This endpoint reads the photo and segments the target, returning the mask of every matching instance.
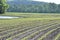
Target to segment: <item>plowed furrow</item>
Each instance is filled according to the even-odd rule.
[[[60,33],[60,28],[58,28],[58,29],[54,31],[48,35],[44,38],[41,40],[54,40],[54,38],[58,35],[56,34]]]
[[[17,28],[9,30],[2,32],[0,32],[0,36],[2,36],[11,32],[14,32],[18,30],[22,30],[21,31],[32,27],[21,27],[23,28],[20,27],[18,28]]]
[[[37,29],[34,30],[33,28],[33,31],[30,32],[30,31],[18,36],[19,37],[13,38],[13,40],[16,40],[19,39],[19,40],[25,37],[24,37],[29,35],[35,32],[38,31]],[[44,27],[40,28],[40,30],[43,29],[49,26],[57,24],[57,23],[53,23],[53,24],[45,25]],[[36,30],[36,31],[35,31]]]
[[[53,27],[46,27],[45,31],[44,28],[40,31],[39,31],[35,34],[34,34],[31,36],[25,39],[26,40],[38,40],[36,39],[42,36],[42,35],[55,28],[57,28],[57,25],[60,25],[60,24],[57,24],[53,26],[51,25]],[[23,40],[23,38],[21,39]]]
[[[2,36],[0,38],[2,40],[2,39],[5,40],[10,37],[22,32],[26,31],[30,29],[33,29],[31,28],[24,28],[26,29],[18,30],[15,31]]]
[[[60,29],[60,27],[55,28],[57,29],[53,29],[42,36],[37,39],[40,40],[46,40],[44,38],[48,37],[46,36],[59,29]]]

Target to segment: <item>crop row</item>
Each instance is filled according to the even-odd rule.
[[[46,37],[42,37],[49,32],[49,34],[51,34],[50,31],[55,29],[58,28],[59,28],[60,24],[59,23],[60,21],[54,20],[44,21],[46,20],[41,21],[43,20],[36,20],[22,21],[22,23],[19,19],[18,22],[16,19],[16,23],[13,24],[9,23],[10,21],[9,22],[5,24],[3,21],[2,25],[3,23],[2,27],[0,24],[1,28],[0,26],[0,40],[36,40],[42,38],[42,39]],[[0,21],[1,21],[1,20],[0,19]],[[20,22],[19,23],[19,21],[20,21]],[[10,25],[9,26],[9,24],[10,24]],[[4,27],[4,25],[5,25],[5,26]],[[58,27],[57,28],[57,26],[58,26]],[[58,31],[59,31],[59,30],[58,29]],[[40,38],[40,36],[41,36],[41,37]]]
[[[49,26],[53,27],[51,26],[56,26],[56,24],[59,25],[57,24],[59,23],[55,22],[53,23],[50,24],[50,23],[43,26],[37,27],[40,29],[37,30],[36,28],[35,30],[33,29],[27,31],[22,33],[17,34],[16,36],[11,36],[13,37],[11,37],[6,40],[11,40],[9,39],[13,40],[12,39],[14,40],[14,37],[15,37],[15,40],[17,40],[17,38],[20,40],[23,39],[24,40],[23,38],[37,31],[48,27],[49,29]],[[24,36],[23,37],[23,35],[24,35]],[[20,38],[21,38],[21,39],[20,39]]]

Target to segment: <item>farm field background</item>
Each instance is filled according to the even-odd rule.
[[[52,13],[51,15],[51,13],[47,14],[46,12],[46,14],[42,13],[10,13],[12,12],[8,13],[8,12],[5,14],[0,14],[2,16],[16,16],[20,18],[12,19],[0,19],[0,40],[60,40],[60,14],[56,14]]]

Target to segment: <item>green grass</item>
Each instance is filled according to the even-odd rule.
[[[55,14],[51,13],[21,13],[9,12],[8,14],[8,12],[4,14],[0,14],[1,15],[6,16],[4,15],[9,16],[18,16],[22,18],[60,18],[60,14],[56,14],[55,12]]]
[[[59,40],[60,38],[60,33],[59,33],[54,40]]]
[[[37,13],[18,13],[12,12],[14,13],[10,12],[8,14],[8,12],[4,14],[0,14],[2,16],[16,16],[21,18],[11,19],[0,19],[0,40],[4,39],[8,40],[12,40],[13,38],[18,37],[18,36],[23,34],[29,31],[33,30],[34,31],[33,29],[37,27],[42,28],[37,31],[31,34],[26,36],[19,40],[29,40],[27,39],[33,37],[34,39],[34,34],[35,36],[37,33],[37,36],[40,31],[48,30],[46,29],[50,28],[54,28],[54,26],[57,26],[55,25],[60,24],[60,14],[55,14],[51,13],[53,14],[48,13],[50,14],[45,13],[47,14],[41,13],[43,14]],[[36,40],[41,40],[52,32],[58,28],[60,28],[60,27],[59,25],[56,29],[52,29],[52,30],[46,33]],[[54,38],[57,40],[60,36],[57,35],[58,36]]]

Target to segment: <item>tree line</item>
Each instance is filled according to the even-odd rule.
[[[21,4],[17,5],[19,4],[16,4],[10,5],[9,10],[8,8],[8,12],[26,12],[39,13],[60,13],[60,4],[50,3],[46,3],[48,4],[39,4],[41,5],[37,4],[27,4],[29,5]]]
[[[7,2],[7,4],[6,4],[6,0],[0,0],[0,13],[5,13],[6,10],[7,12],[30,12],[30,13],[60,13],[60,4],[55,4],[56,3],[34,2],[34,1],[32,2],[31,0],[30,3],[26,2],[26,5],[25,2],[23,3],[23,2],[17,2],[17,3],[16,2],[14,3],[12,1],[11,2]],[[8,5],[9,5],[9,8],[8,8]],[[7,5],[7,4],[9,4]],[[7,8],[8,8],[8,9]],[[7,10],[6,9],[7,9]]]

